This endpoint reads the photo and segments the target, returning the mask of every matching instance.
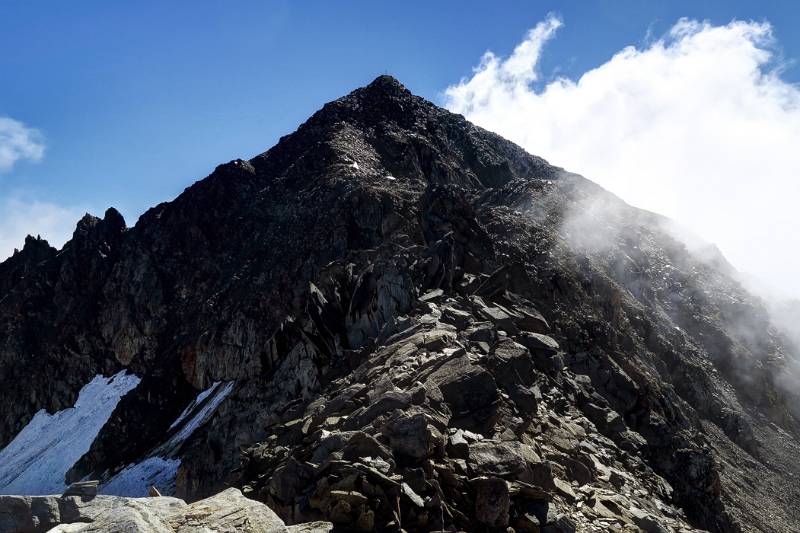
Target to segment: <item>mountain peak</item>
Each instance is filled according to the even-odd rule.
[[[385,121],[408,124],[412,123],[422,114],[426,114],[438,108],[424,99],[415,95],[395,78],[389,75],[381,75],[365,86],[359,87],[348,94],[323,106],[312,118],[311,122],[337,122],[343,120],[365,124]]]
[[[257,174],[273,177],[281,176],[297,186],[343,177],[351,184],[356,177],[362,183],[371,183],[371,179],[379,180],[382,188],[393,186],[385,177],[389,176],[404,184],[413,183],[415,187],[450,184],[469,188],[476,191],[503,185],[518,178],[533,179],[557,179],[559,170],[511,142],[468,122],[463,116],[452,113],[413,93],[391,75],[381,75],[368,84],[326,104],[294,132],[282,138],[276,146],[251,160]]]
[[[367,91],[393,97],[408,96],[412,96],[412,94],[401,82],[391,75],[385,74],[377,77],[369,84],[365,88]]]

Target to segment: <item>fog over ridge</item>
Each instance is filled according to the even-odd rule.
[[[476,123],[513,140],[530,151],[572,171],[583,174],[631,204],[670,217],[705,240],[716,245],[758,293],[776,300],[800,298],[800,249],[796,246],[800,229],[795,203],[800,194],[800,161],[793,154],[800,141],[800,88],[781,79],[781,63],[776,60],[778,45],[768,22],[733,21],[723,26],[686,19],[679,20],[665,36],[641,47],[628,46],[575,81],[561,77],[544,83],[537,66],[545,45],[564,23],[554,15],[534,27],[506,59],[487,51],[470,76],[445,89],[444,105]]]

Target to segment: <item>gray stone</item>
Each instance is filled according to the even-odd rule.
[[[70,496],[93,497],[97,495],[99,481],[95,480],[83,481],[72,483],[61,496]]]
[[[529,463],[537,463],[541,460],[536,453],[528,446],[517,441],[503,442],[489,441],[485,440],[471,445],[468,463],[475,475],[495,476],[510,479],[521,479],[525,481],[531,481],[531,471],[529,467]]]
[[[667,533],[669,529],[660,524],[652,515],[636,507],[629,507],[628,512],[637,526],[647,533]]]
[[[505,480],[497,478],[480,477],[475,479],[471,480],[471,484],[475,490],[475,516],[477,520],[491,528],[496,528],[508,526],[509,516],[510,500],[508,484]]]
[[[521,384],[527,386],[533,383],[536,377],[535,366],[529,350],[520,344],[509,339],[505,339],[498,342],[488,360],[488,364],[498,382],[508,388],[514,384]]]
[[[23,533],[43,531],[57,524],[59,520],[57,501],[53,498],[48,499],[54,505],[46,505],[46,512],[42,515],[35,514],[32,509],[32,497],[20,496],[0,496],[0,531],[18,531]]]
[[[557,342],[549,336],[525,331],[516,336],[515,340],[529,349],[533,354],[549,355],[557,353],[559,350],[559,346]]]
[[[469,454],[469,444],[466,439],[463,430],[459,429],[448,437],[447,450],[448,455],[452,457],[464,459],[468,458]]]
[[[421,414],[417,414],[409,416],[404,415],[389,422],[383,432],[388,438],[390,446],[395,453],[416,460],[426,459],[432,453],[439,439],[438,432],[431,428],[425,415]]]
[[[444,306],[442,309],[442,321],[453,325],[460,329],[462,329],[466,327],[472,319],[472,315],[465,311],[449,306]]]
[[[328,533],[329,531],[333,531],[333,524],[330,522],[307,522],[303,524],[296,524],[292,526],[286,526],[285,532],[289,533]]]
[[[319,521],[309,522],[290,526],[286,526],[285,531],[288,533],[327,533],[333,530],[333,525],[331,522]]]
[[[285,527],[283,521],[268,507],[262,503],[244,497],[238,489],[230,488],[214,496],[194,503],[174,514],[170,517],[169,522],[175,533],[188,533],[206,530],[221,533],[269,533],[283,531]]]
[[[345,429],[353,430],[362,428],[380,416],[397,409],[406,409],[411,403],[411,396],[409,393],[400,391],[388,391],[381,396],[367,408],[364,412],[348,419],[345,424]]]
[[[436,302],[441,300],[444,291],[441,289],[435,289],[430,291],[429,291],[422,295],[418,299],[423,302]]]
[[[55,527],[52,531],[63,533],[70,532],[79,532],[83,533],[117,531],[122,532],[175,533],[169,522],[170,517],[178,513],[182,513],[186,507],[185,501],[170,497],[128,498],[101,495],[90,499],[74,497],[58,498],[61,524]]]
[[[540,333],[548,332],[550,328],[546,320],[539,311],[531,307],[525,307],[519,306],[514,308],[514,309],[520,317],[517,321],[516,324],[520,329],[531,332]]]
[[[477,324],[476,324],[467,331],[467,338],[472,341],[477,342],[493,343],[497,336],[494,328],[492,324],[488,322],[482,322]]]
[[[471,363],[468,356],[465,355],[447,362],[431,375],[428,379],[441,390],[445,402],[451,406],[454,414],[465,414],[485,407],[494,403],[498,396],[497,386],[491,374],[480,366]]]

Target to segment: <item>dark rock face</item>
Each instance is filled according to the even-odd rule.
[[[22,250],[15,250],[13,256],[0,264],[0,298],[4,297],[10,290],[28,275],[34,272],[40,264],[56,255],[57,250],[49,245],[46,240],[44,240],[39,237],[35,238],[29,235],[25,240],[25,244]]]
[[[735,282],[724,263],[695,259],[663,229],[660,217],[631,208],[583,178],[560,169],[410,93],[394,79],[384,76],[328,105],[263,155],[222,165],[171,202],[152,208],[129,230],[116,211],[81,220],[72,239],[60,253],[35,240],[0,266],[0,446],[9,442],[40,408],[55,411],[72,405],[81,387],[99,372],[108,375],[126,367],[143,378],[139,386],[123,398],[87,454],[74,466],[69,478],[106,477],[143,458],[176,432],[170,426],[198,392],[220,381],[236,384],[208,421],[178,446],[177,495],[194,501],[232,484],[267,504],[287,523],[323,520],[358,530],[515,528],[524,531],[575,531],[590,523],[604,530],[795,531],[800,523],[796,502],[800,501],[798,423],[791,409],[799,399],[778,386],[791,345],[772,328],[762,305]],[[596,219],[581,218],[603,206]]]

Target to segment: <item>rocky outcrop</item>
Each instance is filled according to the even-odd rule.
[[[183,533],[197,531],[212,531],[222,533],[277,533],[293,531],[322,532],[330,531],[333,525],[320,522],[294,527],[286,527],[282,520],[266,506],[243,497],[238,489],[228,489],[212,497],[188,505],[181,499],[169,497],[130,498],[107,496],[84,497],[68,496],[57,497],[53,496],[0,496],[0,531],[23,533],[76,533],[129,531],[141,533]]]
[[[0,300],[1,301],[11,289],[28,275],[32,273],[44,262],[56,255],[57,250],[49,245],[46,241],[37,236],[36,239],[30,235],[26,237],[24,246],[22,250],[15,250],[13,255],[5,261],[0,264]]]
[[[86,216],[60,253],[32,242],[0,267],[0,445],[8,444],[39,410],[58,411],[73,406],[82,387],[97,375],[134,372],[142,381],[122,398],[88,451],[68,472],[69,481],[99,477],[101,489],[136,465],[168,464],[175,495],[193,502],[233,485],[266,504],[288,524],[320,520],[355,529],[513,528],[525,531],[627,530],[794,531],[799,521],[798,451],[797,392],[781,385],[794,347],[771,325],[763,305],[738,284],[722,258],[696,258],[664,228],[663,219],[626,205],[582,177],[566,172],[414,95],[390,77],[385,76],[328,105],[262,155],[221,165],[174,200],[149,209],[131,229],[113,209],[101,219]]]
[[[352,372],[332,382],[324,393],[301,410],[292,410],[273,423],[264,442],[246,450],[241,482],[247,495],[264,501],[290,523],[323,520],[360,531],[404,529],[414,531],[513,527],[516,531],[636,530],[693,531],[683,511],[671,504],[673,488],[642,459],[645,438],[630,429],[594,388],[590,378],[551,361],[564,356],[555,340],[538,332],[547,327],[532,303],[499,287],[494,300],[471,297],[468,282],[447,297],[438,290],[423,294],[399,320],[400,331],[360,355]],[[487,309],[502,310],[502,327],[484,319]],[[603,435],[614,431],[625,435],[614,440]],[[583,405],[594,405],[590,418]]]

